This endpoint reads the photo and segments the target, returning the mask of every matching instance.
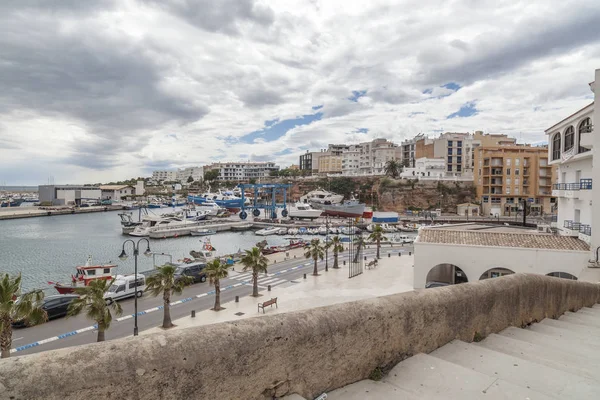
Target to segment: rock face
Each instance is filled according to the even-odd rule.
[[[428,353],[455,339],[471,341],[512,326],[519,327],[548,317],[556,318],[566,311],[593,305],[600,300],[600,285],[537,275],[516,274],[505,277],[435,289],[428,289],[302,311],[141,336],[0,360],[0,399],[168,399],[271,399],[293,393],[312,399],[322,393],[366,378],[377,369],[384,372],[400,361],[417,353]]]

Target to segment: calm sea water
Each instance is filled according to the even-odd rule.
[[[118,259],[123,241],[132,237],[121,234],[120,219],[116,212],[107,212],[76,215],[68,215],[0,221],[0,273],[23,274],[23,289],[40,288],[49,288],[48,281],[58,281],[67,282],[75,271],[74,266],[85,264],[87,257],[91,255],[94,261],[100,263],[111,261],[118,265],[118,274],[134,273],[134,263],[131,247],[125,248],[130,256],[125,262]],[[233,253],[241,249],[249,249],[262,239],[251,232],[224,232],[211,236],[211,241],[218,255]],[[189,251],[201,249],[200,238],[187,236],[178,238],[159,240],[149,240],[153,252],[172,254],[174,260],[189,256]],[[152,257],[148,258],[140,254],[138,258],[138,268],[141,272],[152,268]],[[277,245],[287,243],[283,236],[268,236],[269,245]],[[157,265],[168,261],[168,257],[156,256]],[[142,246],[142,253],[146,246]]]

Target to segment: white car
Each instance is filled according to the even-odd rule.
[[[137,286],[137,291],[136,293],[135,275],[126,275],[128,276],[118,275],[104,295],[104,298],[108,305],[115,301],[134,296],[141,297],[145,289],[145,276],[138,273]]]

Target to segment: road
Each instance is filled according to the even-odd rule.
[[[96,342],[97,332],[91,327],[95,324],[83,315],[70,318],[59,318],[34,327],[13,330],[13,348],[12,355],[24,355],[54,349],[74,346]],[[312,273],[313,261],[302,258],[297,258],[269,265],[267,275],[262,274],[259,278],[259,291],[267,290],[267,285],[293,285],[306,274]],[[192,285],[186,288],[180,296],[172,296],[171,316],[173,320],[190,315],[192,310],[200,311],[212,308],[214,304],[213,287],[206,282]],[[221,302],[224,303],[235,300],[235,296],[249,296],[253,290],[249,274],[241,272],[242,265],[236,264],[232,276],[221,281]],[[145,294],[138,301],[138,326],[140,331],[159,326],[162,322],[163,310],[155,308],[162,305],[162,298]],[[133,335],[134,298],[119,301],[124,312],[120,318],[113,317],[113,321],[106,335],[106,341]],[[382,258],[388,253],[413,252],[413,246],[392,246],[382,246]],[[374,257],[376,250],[374,245],[364,251],[364,255],[369,259]],[[348,259],[348,253],[340,253],[339,262]],[[325,269],[325,262],[318,262],[319,271]],[[333,255],[329,254],[329,268],[333,262]],[[75,333],[73,332],[87,328],[87,331]],[[153,311],[144,313],[145,309]]]

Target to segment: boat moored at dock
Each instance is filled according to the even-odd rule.
[[[61,294],[66,294],[73,293],[75,289],[88,286],[90,282],[98,279],[111,280],[114,278],[114,273],[113,269],[118,265],[109,263],[105,264],[98,264],[94,265],[92,261],[92,257],[89,255],[85,265],[76,267],[76,274],[71,276],[71,283],[49,282],[49,284],[54,285],[55,289]]]

